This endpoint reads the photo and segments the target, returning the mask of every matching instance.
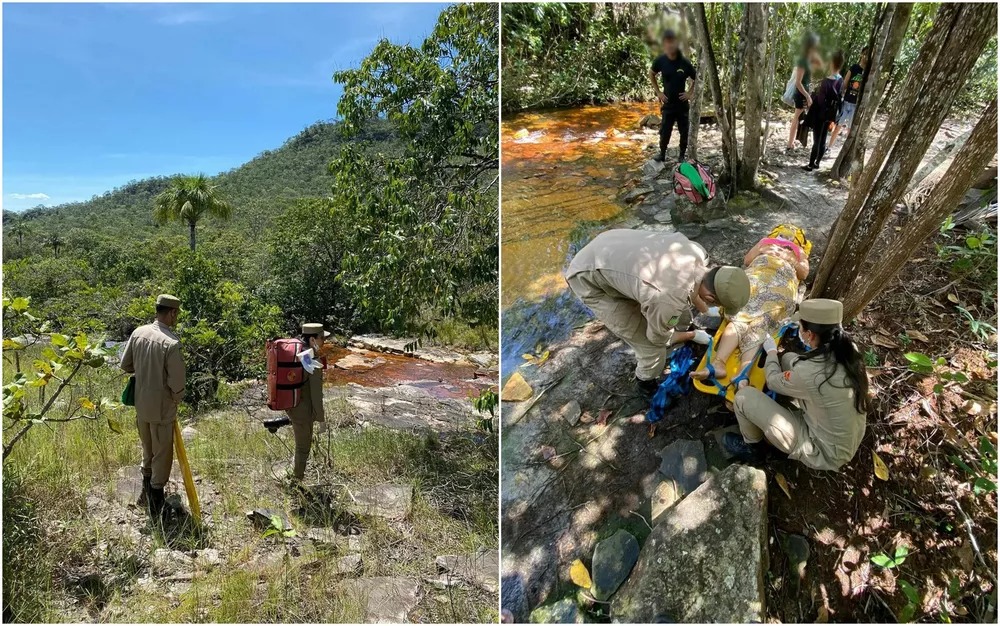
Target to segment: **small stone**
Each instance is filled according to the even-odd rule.
[[[498,550],[484,550],[474,554],[458,556],[454,555],[444,555],[436,557],[436,564],[439,569],[450,572],[468,582],[491,592],[496,592],[499,578],[499,569]]]
[[[151,570],[154,576],[161,577],[172,576],[189,572],[193,569],[194,561],[190,556],[180,551],[161,548],[154,551],[151,561]]]
[[[353,494],[354,500],[349,507],[355,514],[364,515],[370,515],[387,519],[400,520],[407,518],[411,512],[413,491],[412,485],[387,483],[365,488]]]
[[[595,598],[600,601],[605,601],[613,595],[618,588],[626,579],[637,561],[639,553],[639,546],[636,538],[623,529],[619,529],[614,535],[596,544],[593,555],[592,566],[593,585],[592,592]]]
[[[195,439],[199,433],[193,426],[187,426],[182,429],[181,433],[182,439],[186,445],[191,442]]]
[[[576,426],[579,422],[582,414],[582,409],[578,401],[572,400],[561,408],[557,414],[572,426]]]
[[[655,526],[660,520],[662,515],[682,497],[675,482],[671,479],[665,479],[659,483],[652,497],[651,510],[651,525]]]
[[[644,197],[654,191],[653,187],[646,185],[638,185],[622,197],[625,202],[632,202]]]
[[[218,550],[213,548],[208,548],[198,551],[194,561],[197,566],[202,569],[210,569],[220,564],[221,562],[221,557]]]
[[[353,600],[361,603],[365,610],[365,621],[372,623],[402,623],[409,622],[409,614],[419,603],[419,581],[413,578],[391,577],[370,577],[346,581],[337,586],[337,592],[349,597]]]
[[[649,158],[644,164],[642,168],[643,178],[654,178],[660,174],[666,165],[661,161],[659,162]]]
[[[362,558],[360,554],[349,554],[338,559],[335,570],[339,574],[347,574],[356,572],[360,569]]]
[[[808,540],[806,538],[796,534],[789,534],[782,537],[782,548],[789,560],[789,567],[791,574],[800,579],[804,579],[806,566],[811,552]]]
[[[530,617],[530,623],[554,624],[558,623],[567,624],[577,624],[584,623],[583,618],[578,606],[573,598],[568,597],[551,604],[538,607],[531,612]]]
[[[318,543],[330,544],[334,544],[338,542],[340,536],[333,528],[317,527],[307,529],[305,534],[306,538]]]
[[[669,210],[661,210],[653,216],[653,219],[660,223],[670,223],[672,218]]]
[[[691,493],[707,479],[707,463],[704,452],[704,446],[700,441],[688,440],[678,440],[663,448],[660,452],[661,459],[660,472],[667,478],[673,480],[681,494]]]

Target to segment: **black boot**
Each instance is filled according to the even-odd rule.
[[[752,444],[746,442],[741,434],[729,432],[723,435],[722,443],[725,450],[738,460],[745,463],[754,463],[762,461],[764,456],[764,451],[763,447],[760,443]]]
[[[151,476],[143,476],[142,481],[142,491],[136,503],[139,506],[147,506],[149,500],[151,485]]]
[[[664,162],[665,160],[665,151],[660,151],[660,152],[652,157],[652,161],[653,160],[657,162]]]
[[[641,392],[646,395],[651,396],[655,394],[659,386],[662,381],[659,379],[643,379],[636,377],[635,380]]]
[[[285,426],[290,424],[290,419],[287,417],[283,417],[279,418],[276,418],[263,421],[263,424],[267,430],[273,434],[275,434],[280,427]]]
[[[166,503],[164,489],[150,487],[148,494],[148,509],[150,517],[154,519],[158,519],[162,518],[167,508]]]

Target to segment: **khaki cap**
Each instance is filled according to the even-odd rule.
[[[715,274],[713,289],[719,302],[726,310],[728,314],[735,314],[748,303],[750,296],[750,283],[743,269],[730,266],[721,266]]]
[[[305,323],[301,325],[302,335],[321,335],[325,338],[330,336],[331,332],[325,331],[323,325],[320,323]]]
[[[841,324],[843,316],[843,306],[840,301],[831,299],[809,299],[800,303],[798,311],[791,317],[795,322],[800,320],[817,324],[832,325]]]
[[[176,297],[172,295],[166,294],[161,294],[157,296],[156,302],[156,306],[163,306],[172,308],[179,309],[181,304],[180,300]]]

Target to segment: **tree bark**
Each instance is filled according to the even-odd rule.
[[[705,79],[708,70],[706,53],[699,43],[700,38],[695,37],[695,42],[698,47],[698,59],[697,78],[693,87],[694,91],[690,104],[688,148],[687,152],[692,160],[698,160],[698,141]],[[694,15],[689,6],[683,4],[683,13],[689,25],[690,30],[694,32],[696,28],[696,23]]]
[[[885,157],[905,119],[905,112],[911,107],[924,77],[931,69],[959,13],[959,4],[944,4],[934,18],[934,27],[925,40],[910,72],[911,79],[901,97],[896,101],[867,168],[863,168],[851,185],[848,199],[834,223],[825,253],[817,269],[812,288],[813,292],[819,293],[823,291],[831,271],[838,258],[873,182],[884,161]],[[865,98],[865,88],[863,83],[860,101]],[[839,156],[832,169],[836,172],[840,160]],[[847,150],[847,141],[840,154]],[[877,19],[876,30],[880,29]]]
[[[727,112],[723,100],[723,94],[719,79],[718,66],[712,45],[704,4],[699,2],[692,9],[696,19],[696,32],[708,65],[707,78],[714,102],[716,119],[720,127],[722,138],[722,150],[727,169],[732,167],[737,151],[735,139],[735,130],[730,126]],[[735,169],[729,169],[729,176],[732,181],[736,174]]]
[[[776,61],[778,45],[778,38],[771,32],[769,26],[768,33],[770,53],[767,71],[767,84],[764,95],[766,105],[764,112],[765,126],[761,143],[761,160],[763,161],[767,153],[767,143],[770,135],[771,127],[771,116],[772,104],[774,100],[774,84],[776,73]],[[776,8],[775,13],[775,18],[771,24],[781,23],[778,19],[778,12]],[[770,11],[770,4],[768,4],[768,11]]]
[[[744,50],[742,57],[745,61],[744,71],[746,84],[743,145],[738,168],[737,189],[753,189],[756,185],[758,167],[761,159],[763,134],[761,128],[764,105],[765,82],[767,69],[765,65],[767,23],[768,25],[767,5],[762,3],[747,3],[744,7],[743,33],[741,39]]]
[[[997,5],[963,4],[945,45],[928,75],[919,77],[911,74],[911,81],[920,80],[922,84],[913,106],[907,113],[904,125],[908,132],[899,136],[851,228],[846,241],[831,269],[826,283],[820,292],[821,297],[840,298],[848,292],[894,206],[900,199],[948,111],[955,96],[965,83],[988,40],[995,32]],[[889,135],[880,139],[878,153],[884,145],[892,143],[893,137]],[[872,160],[870,170],[878,169],[879,162]]]
[[[196,248],[196,223],[192,221],[193,222],[189,222],[189,243],[190,249],[193,253]]]
[[[869,271],[863,273],[844,300],[845,319],[853,319],[873,299],[882,291],[922,243],[935,233],[944,219],[951,213],[978,176],[996,153],[997,121],[997,101],[995,97],[986,108],[968,139],[924,203],[919,206],[913,218],[903,224],[894,240],[885,249],[886,253],[873,264]]]
[[[912,8],[911,4],[889,4],[884,18],[878,25],[878,34],[875,47],[876,52],[870,62],[859,98],[851,130],[831,169],[830,177],[835,180],[849,176],[856,170],[863,167],[868,131],[882,97],[889,72],[901,46]]]

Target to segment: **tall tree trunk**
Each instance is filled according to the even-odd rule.
[[[735,136],[735,129],[731,127],[723,98],[723,92],[719,81],[718,66],[711,41],[711,37],[706,16],[704,3],[699,2],[692,8],[696,21],[696,33],[700,41],[708,65],[707,78],[714,102],[716,119],[719,124],[722,137],[722,150],[730,181],[735,180],[736,170],[734,166],[737,151]]]
[[[933,28],[928,34],[910,71],[910,79],[901,97],[897,99],[867,168],[863,169],[852,183],[848,200],[835,222],[827,247],[827,251],[817,269],[812,289],[817,293],[822,291],[851,229],[891,146],[899,132],[923,79],[932,68],[959,13],[959,5],[950,3],[942,5],[935,17]],[[864,85],[860,96],[864,99]],[[846,141],[841,154],[847,149]]]
[[[776,62],[778,45],[777,43],[778,39],[770,30],[770,26],[768,32],[770,53],[767,71],[767,85],[765,91],[765,109],[764,113],[765,125],[763,136],[761,140],[761,160],[765,159],[767,152],[767,143],[770,135],[771,127],[771,116],[772,104],[774,100],[774,86],[776,71]],[[774,24],[780,24],[778,17],[778,12],[775,8],[775,19],[771,22]],[[772,5],[768,4],[768,12]]]
[[[848,292],[894,206],[898,202],[949,109],[955,96],[965,83],[989,38],[995,34],[997,9],[995,4],[962,4],[944,46],[929,73],[921,76],[912,73],[905,91],[917,91],[912,106],[907,108],[903,125],[908,130],[896,139],[891,132],[880,139],[876,154],[889,153],[884,166],[874,158],[867,169],[872,171],[880,170],[841,249],[828,249],[821,264],[828,266],[828,277],[825,283],[813,289],[814,297],[839,298]],[[910,83],[919,82],[921,88],[911,90]],[[860,186],[857,192],[861,193],[864,187]]]
[[[693,161],[698,159],[698,141],[705,81],[708,68],[706,51],[697,42],[701,40],[696,37],[695,42],[698,47],[698,61],[697,78],[693,87],[694,91],[690,104],[688,153]],[[685,16],[693,32],[697,23],[689,5],[682,5]]]
[[[192,221],[188,223],[189,227],[189,245],[192,252],[196,250],[196,222]]]
[[[889,4],[883,17],[876,25],[878,34],[873,47],[874,53],[865,71],[866,75],[859,98],[851,130],[831,169],[830,177],[836,180],[840,178],[850,176],[854,170],[863,167],[868,130],[873,120],[888,77],[888,70],[892,65],[900,49],[912,8],[911,4]]]
[[[766,71],[765,63],[766,51],[766,37],[768,20],[767,5],[762,3],[747,3],[744,7],[744,19],[741,40],[744,53],[741,57],[745,60],[744,74],[746,83],[743,146],[738,168],[737,189],[752,189],[756,186],[757,172],[761,157],[763,136],[761,125],[763,114]]]
[[[844,299],[845,320],[853,318],[880,292],[884,290],[888,283],[924,241],[933,235],[945,219],[954,209],[982,171],[996,153],[997,121],[997,101],[995,97],[986,108],[967,141],[925,201],[917,209],[916,214],[899,229],[899,233],[869,270],[861,274],[856,283]]]

